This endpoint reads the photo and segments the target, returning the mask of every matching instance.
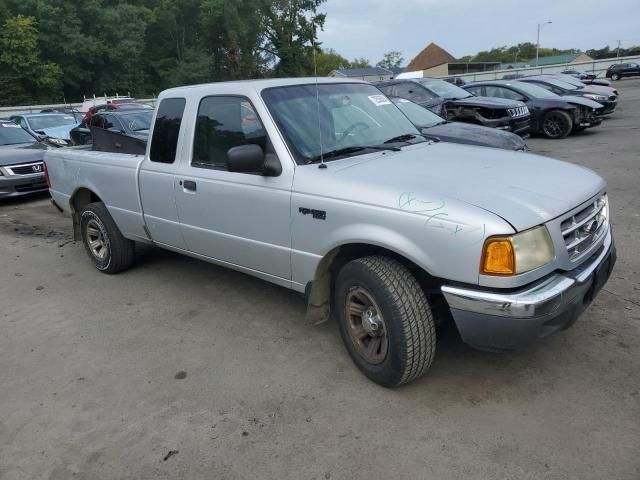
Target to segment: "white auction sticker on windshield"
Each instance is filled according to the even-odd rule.
[[[391,103],[384,95],[372,95],[368,96],[369,100],[377,106],[388,105],[392,104]]]
[[[19,125],[11,123],[0,123],[1,126],[7,128],[22,128]]]

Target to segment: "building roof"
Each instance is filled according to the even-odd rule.
[[[334,70],[338,75],[346,77],[378,76],[395,75],[392,71],[385,68],[379,67],[367,67],[363,68],[343,68]]]
[[[417,55],[408,65],[405,70],[406,71],[426,70],[437,66],[455,61],[455,58],[445,50],[432,42]]]
[[[393,66],[388,69],[393,73],[394,76],[399,74],[405,71],[406,69],[406,67],[397,67]]]

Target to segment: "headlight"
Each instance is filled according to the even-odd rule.
[[[480,273],[490,275],[514,275],[529,271],[551,262],[555,256],[553,244],[547,228],[543,225],[517,234],[509,236],[490,237],[485,242],[482,253]]]
[[[586,94],[585,97],[587,97],[593,100],[598,101],[603,101],[607,100],[607,97],[599,95],[593,94]]]

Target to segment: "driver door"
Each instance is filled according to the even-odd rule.
[[[199,104],[192,146],[184,150],[187,156],[182,162],[176,178],[176,203],[183,236],[188,250],[199,255],[287,280],[291,278],[290,203],[293,169],[283,168],[279,176],[265,176],[259,171],[244,173],[228,171],[226,153],[230,148],[250,144],[258,144],[267,155],[275,155],[271,142],[251,102],[243,96],[210,96],[202,99]]]

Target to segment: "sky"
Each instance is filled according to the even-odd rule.
[[[540,47],[591,49],[617,45],[617,40],[622,40],[622,46],[640,45],[640,0],[395,0],[327,0],[321,8],[327,15],[324,31],[317,33],[323,48],[332,48],[346,58],[365,57],[373,64],[377,63],[386,51],[402,51],[405,65],[429,43],[433,41],[457,58],[496,47],[529,41],[535,43],[538,22],[552,21],[541,29]]]

